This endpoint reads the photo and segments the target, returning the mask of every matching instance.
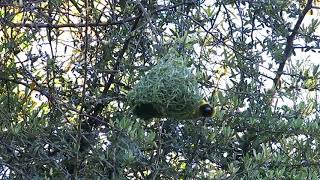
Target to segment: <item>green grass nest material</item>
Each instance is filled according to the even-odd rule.
[[[145,118],[160,117],[183,119],[192,118],[192,116],[199,105],[201,98],[199,91],[198,84],[195,75],[187,68],[185,60],[181,57],[169,56],[159,61],[159,63],[150,70],[133,88],[128,94],[128,100],[129,106],[133,108],[133,112],[139,116]]]

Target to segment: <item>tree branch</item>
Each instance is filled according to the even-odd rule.
[[[276,70],[276,75],[274,79],[273,78],[274,86],[276,87],[278,86],[280,79],[281,75],[283,74],[283,70],[287,60],[291,55],[293,50],[294,49],[293,44],[294,39],[298,32],[304,18],[308,11],[312,8],[312,4],[313,0],[308,0],[305,7],[302,12],[299,16],[297,21],[292,31],[291,36],[290,34],[287,38],[286,46],[284,50],[284,53],[280,61],[280,62],[277,72]]]
[[[138,18],[139,17],[135,16],[123,20],[112,22],[108,22],[92,23],[94,22],[87,23],[71,24],[73,23],[62,24],[58,24],[40,23],[18,23],[4,22],[0,22],[0,24],[3,24],[10,27],[16,27],[37,28],[52,28],[56,29],[68,27],[71,28],[73,27],[76,28],[89,26],[87,27],[104,27],[114,25],[119,25],[128,22],[130,22]]]

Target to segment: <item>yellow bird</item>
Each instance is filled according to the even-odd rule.
[[[199,110],[198,108],[199,114],[199,116],[202,117],[211,117],[213,114],[213,107],[205,101],[203,99],[200,103]]]

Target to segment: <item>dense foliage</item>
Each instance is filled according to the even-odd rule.
[[[248,0],[138,0],[134,1],[116,0],[101,1],[97,0],[21,0],[17,1],[0,1],[0,178],[5,179],[212,179],[316,179],[320,178],[319,121],[319,64],[313,64],[320,47],[317,0],[270,1]],[[191,60],[187,62],[198,82],[200,94],[215,108],[211,118],[182,119],[178,118],[162,118],[140,119],[133,115],[127,101],[127,94],[142,77],[156,67],[159,59],[168,55],[170,48]]]

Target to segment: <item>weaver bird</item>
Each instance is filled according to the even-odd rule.
[[[211,117],[213,114],[213,109],[211,105],[207,103],[203,103],[205,104],[201,104],[199,108],[200,116],[205,117]]]

